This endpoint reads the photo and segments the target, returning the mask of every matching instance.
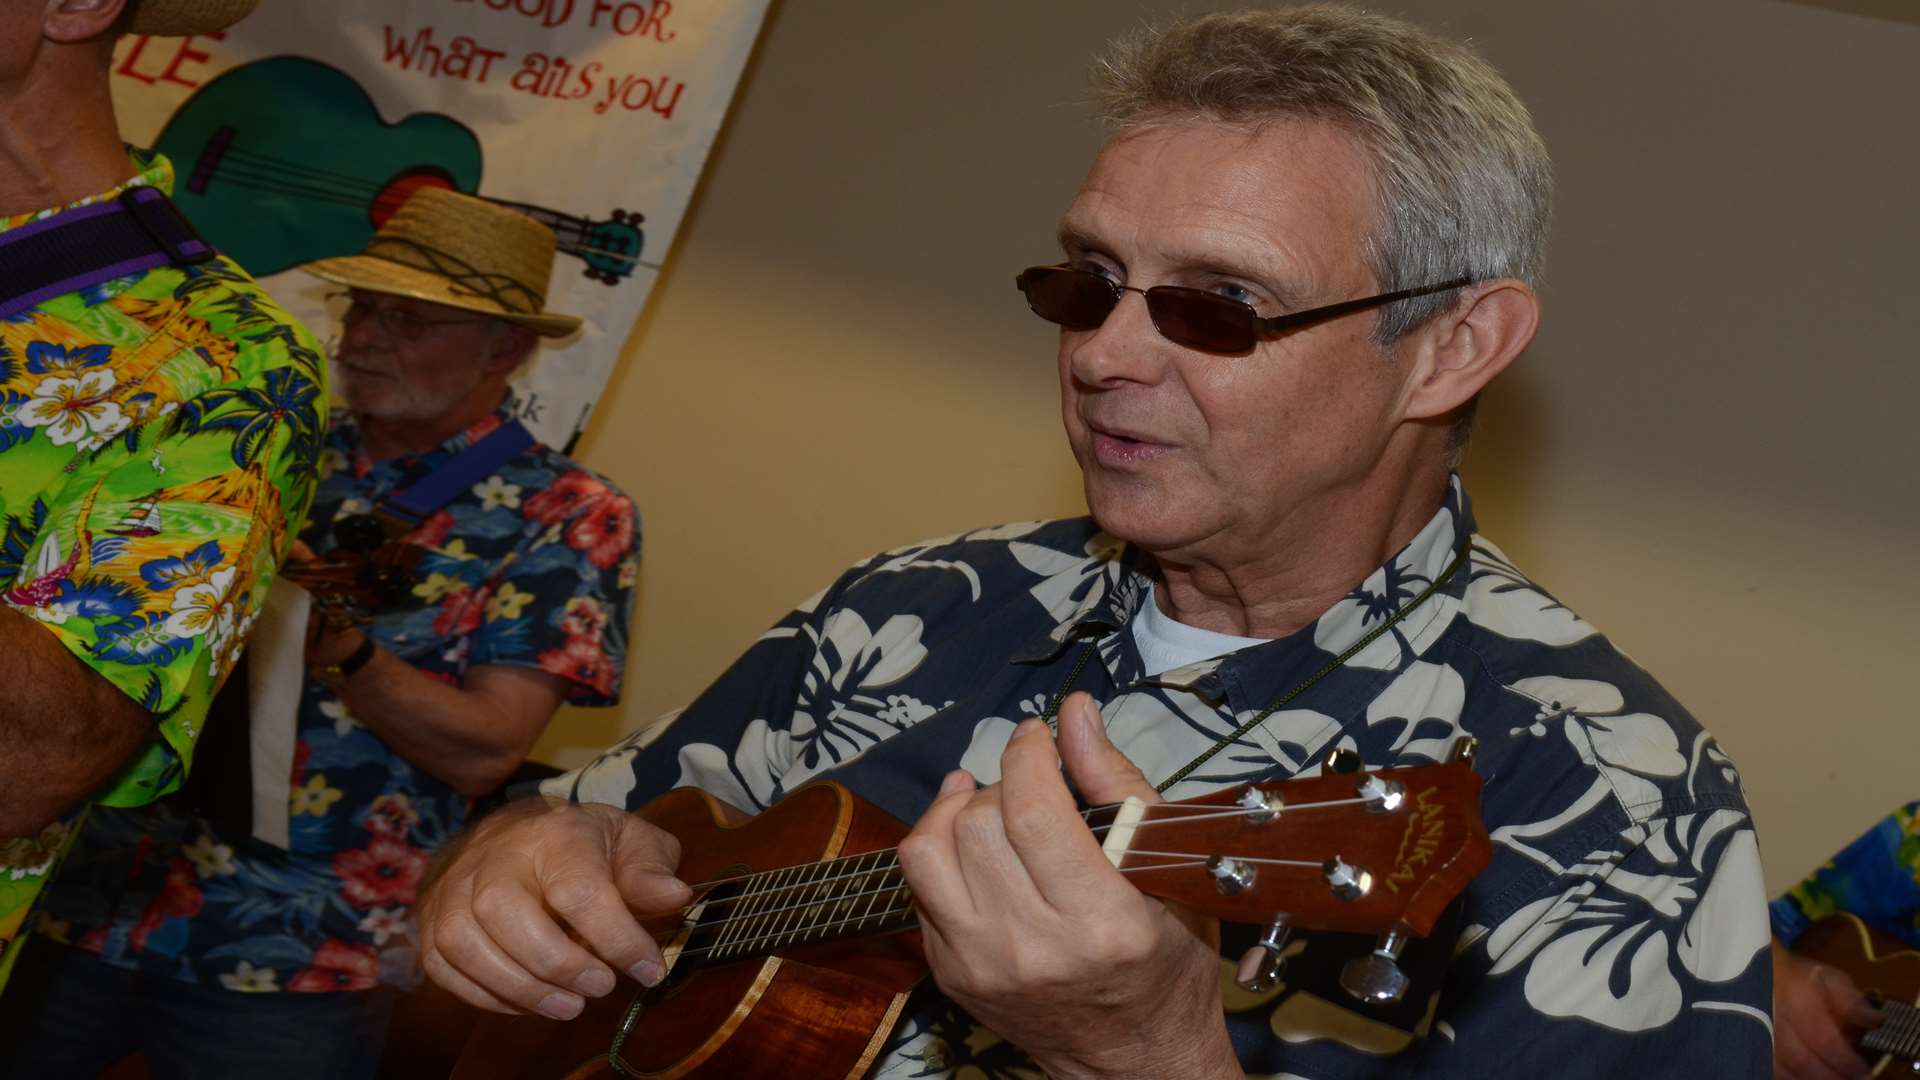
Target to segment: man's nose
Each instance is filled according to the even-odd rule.
[[[1165,370],[1168,349],[1172,347],[1153,324],[1143,294],[1125,290],[1100,326],[1090,330],[1070,332],[1063,346],[1067,349],[1070,369],[1076,380],[1091,386],[1102,386],[1126,382],[1157,382]]]

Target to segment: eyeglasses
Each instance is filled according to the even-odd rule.
[[[347,326],[370,317],[383,334],[409,342],[418,342],[430,328],[445,326],[485,323],[488,318],[423,318],[402,309],[390,306],[376,306],[350,293],[339,292],[329,294],[328,299],[342,325]]]
[[[1162,285],[1143,289],[1119,284],[1092,271],[1063,266],[1034,266],[1021,272],[1015,282],[1036,315],[1073,331],[1099,328],[1127,291],[1143,295],[1152,323],[1164,337],[1182,346],[1222,355],[1245,355],[1258,341],[1349,314],[1406,299],[1467,286],[1472,280],[1465,278],[1348,301],[1269,318],[1260,317],[1249,304],[1197,288]]]

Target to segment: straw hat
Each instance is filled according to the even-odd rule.
[[[416,191],[378,231],[360,255],[322,259],[304,268],[322,279],[353,288],[414,298],[495,316],[549,337],[563,337],[581,326],[579,317],[543,311],[556,247],[555,234],[544,225],[523,214],[479,198],[440,188],[424,187]]]
[[[127,13],[121,25],[123,32],[164,36],[181,36],[210,33],[223,30],[242,19],[254,9],[259,0],[130,0]]]

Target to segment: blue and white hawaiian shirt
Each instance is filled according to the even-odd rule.
[[[415,933],[409,913],[432,853],[450,840],[468,814],[470,801],[438,778],[411,764],[355,719],[327,686],[309,677],[303,685],[290,795],[291,849],[283,852],[252,839],[243,828],[217,824],[165,803],[146,810],[95,811],[46,900],[41,932],[97,953],[107,963],[251,992],[360,990],[383,981],[407,986],[414,979]],[[613,484],[538,443],[517,455],[428,518],[406,539],[425,548],[408,602],[380,613],[364,628],[380,645],[425,674],[456,685],[470,667],[505,664],[538,668],[569,681],[574,705],[611,705],[617,700],[639,551],[638,519],[632,504]],[[363,454],[352,418],[336,412],[310,525],[302,538],[321,555],[336,547],[332,524],[427,476],[511,416],[505,407],[427,454],[376,463]]]
[[[1256,929],[1226,927],[1221,972],[1229,1032],[1249,1074],[1324,1078],[1407,1074],[1458,1076],[1768,1075],[1771,1065],[1769,927],[1757,844],[1738,775],[1711,735],[1597,631],[1524,577],[1475,527],[1456,479],[1442,508],[1410,544],[1319,618],[1291,636],[1147,678],[1129,628],[1149,585],[1139,553],[1084,519],[1003,526],[890,551],[863,562],[777,624],[645,750],[637,737],[544,788],[551,794],[636,808],[671,787],[694,784],[747,811],[764,808],[807,782],[830,777],[906,822],[917,818],[956,764],[989,783],[1016,722],[1043,711],[1090,645],[1098,654],[1074,683],[1100,700],[1113,741],[1158,784],[1391,617],[1467,551],[1470,562],[1399,623],[1166,792],[1174,800],[1255,780],[1314,774],[1331,749],[1349,747],[1371,768],[1438,761],[1461,732],[1477,737],[1493,863],[1466,891],[1453,929],[1408,949],[1409,970],[1440,969],[1402,1003],[1413,1015],[1366,1015],[1326,978],[1355,944],[1336,935],[1312,935],[1271,993],[1241,991],[1230,974]],[[871,1076],[1033,1078],[1039,1071],[1014,1047],[980,1030],[928,983],[912,998]]]

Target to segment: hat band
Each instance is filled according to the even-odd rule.
[[[540,315],[544,308],[544,295],[510,275],[484,270],[445,250],[402,237],[377,235],[364,251],[365,255],[434,274],[447,279],[450,291],[456,296],[490,300],[509,314]]]

